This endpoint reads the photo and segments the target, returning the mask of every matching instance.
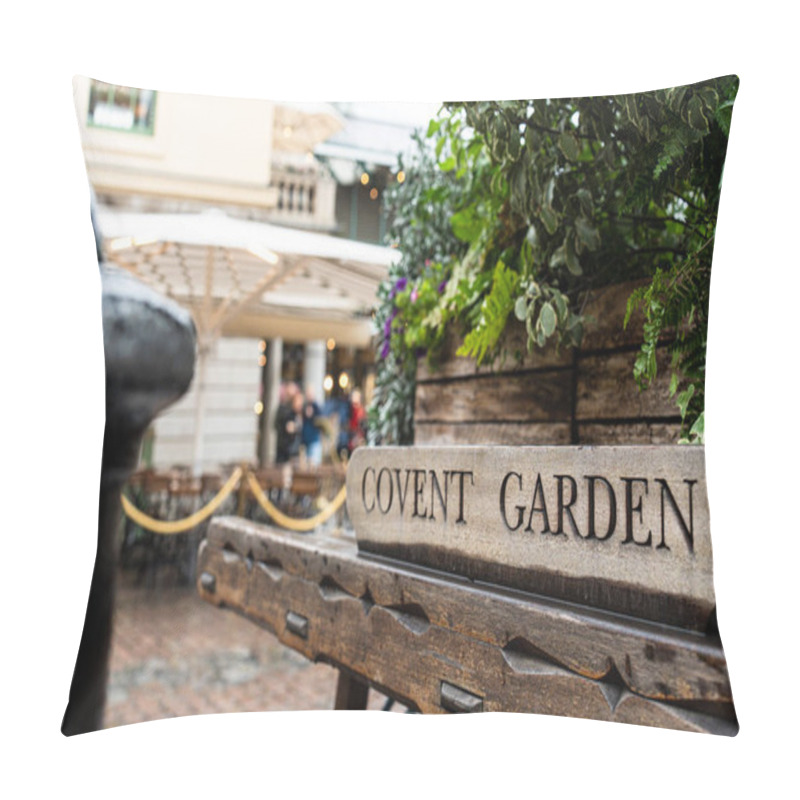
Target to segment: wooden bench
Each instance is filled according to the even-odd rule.
[[[296,535],[235,517],[215,518],[199,551],[198,592],[205,601],[236,612],[275,633],[281,642],[314,661],[329,663],[340,670],[335,708],[365,708],[370,685],[413,710],[425,713],[493,711],[531,712],[593,718],[733,735],[738,730],[724,656],[718,637],[681,630],[505,588],[488,586],[433,570],[359,554],[354,536],[338,531]]]
[[[327,662],[340,670],[336,708],[364,708],[369,685],[421,713],[493,711],[536,712],[733,735],[738,729],[725,658],[717,629],[703,448],[664,446],[654,447],[484,447],[359,448],[347,472],[347,506],[355,534],[330,529],[299,535],[235,518],[215,518],[199,554],[199,592],[206,601],[231,609],[274,632],[281,641],[312,660]]]

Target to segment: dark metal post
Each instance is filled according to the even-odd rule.
[[[99,504],[98,544],[84,627],[62,728],[65,736],[102,729],[115,594],[120,547],[120,490],[136,466],[142,436],[156,414],[181,396],[187,389],[193,377],[195,349],[195,328],[188,312],[144,285],[124,271],[101,264],[103,326],[106,380],[106,416]]]

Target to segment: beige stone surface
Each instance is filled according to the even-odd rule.
[[[348,508],[361,552],[396,558],[478,580],[490,582],[684,627],[704,629],[714,605],[711,545],[703,447],[659,446],[461,447],[362,448],[355,453],[348,470]]]

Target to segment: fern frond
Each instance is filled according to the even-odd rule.
[[[477,326],[466,336],[463,344],[456,354],[475,357],[479,364],[483,362],[488,354],[494,350],[505,328],[508,317],[514,307],[516,299],[515,293],[519,282],[519,275],[506,267],[503,261],[498,261],[495,268],[491,290],[483,301]]]

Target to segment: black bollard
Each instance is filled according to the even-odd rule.
[[[101,264],[103,327],[106,381],[106,414],[100,490],[97,552],[84,626],[66,710],[61,729],[66,736],[102,729],[117,575],[121,545],[121,488],[136,466],[143,434],[157,413],[180,397],[187,389],[193,377],[196,335],[191,315],[179,306],[146,286],[124,271]]]

